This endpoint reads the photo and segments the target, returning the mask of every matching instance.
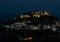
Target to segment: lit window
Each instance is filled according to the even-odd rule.
[[[48,12],[44,12],[44,15],[49,15],[49,13]]]
[[[27,15],[24,15],[25,18],[29,18],[31,16]]]
[[[32,37],[28,37],[29,40],[32,40]]]
[[[52,27],[48,25],[47,26],[49,30],[50,28]]]
[[[19,22],[14,23],[17,24],[17,25],[21,23]]]
[[[28,37],[23,40],[32,40],[32,36],[30,37]]]
[[[34,14],[33,17],[37,18],[38,17],[39,19],[40,15],[41,14]]]
[[[18,18],[23,18],[25,16],[22,15]]]

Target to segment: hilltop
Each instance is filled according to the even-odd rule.
[[[20,22],[27,21],[31,21],[36,23],[36,22],[40,23],[51,24],[55,23],[56,22],[60,20],[56,17],[52,16],[52,14],[47,11],[31,11],[33,12],[28,12],[22,13],[17,17],[11,18],[13,19],[8,19],[5,24],[12,24],[16,22]]]

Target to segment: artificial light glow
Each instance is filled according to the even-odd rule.
[[[44,12],[44,15],[48,15],[48,12]]]
[[[17,23],[13,23],[17,25],[21,23],[19,22],[15,22]]]
[[[32,37],[28,37],[23,40],[32,40]]]
[[[25,16],[22,15],[18,18],[23,18]]]
[[[24,15],[25,19],[27,16],[27,18],[31,16],[27,15]]]
[[[49,30],[50,28],[52,27],[48,25],[49,26],[47,26]]]
[[[41,14],[34,14],[33,17],[37,18],[38,17],[39,19],[40,15]]]

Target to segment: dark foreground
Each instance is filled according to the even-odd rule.
[[[25,42],[26,40],[20,40],[19,37],[21,33],[23,35],[22,37],[24,38],[24,37],[27,37],[27,36],[32,36],[32,40],[30,40],[30,42],[34,41],[33,42],[36,42],[39,41],[39,42],[60,42],[60,32],[50,31],[50,30],[39,30],[39,31],[30,31],[28,30],[25,32],[22,31],[23,32],[13,31],[11,32],[11,31],[8,31],[8,32],[7,31],[2,32],[0,31],[1,33],[0,34],[1,36],[0,36],[0,42]],[[1,39],[1,37],[4,37]],[[9,33],[11,33],[9,34]],[[16,35],[18,35],[16,36]],[[17,36],[18,36],[18,37]],[[27,41],[28,41],[28,40]]]

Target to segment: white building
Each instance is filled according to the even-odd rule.
[[[54,31],[56,31],[57,30],[56,25],[52,24],[54,25],[51,25],[51,29]]]
[[[39,26],[32,26],[32,30],[40,30]]]

